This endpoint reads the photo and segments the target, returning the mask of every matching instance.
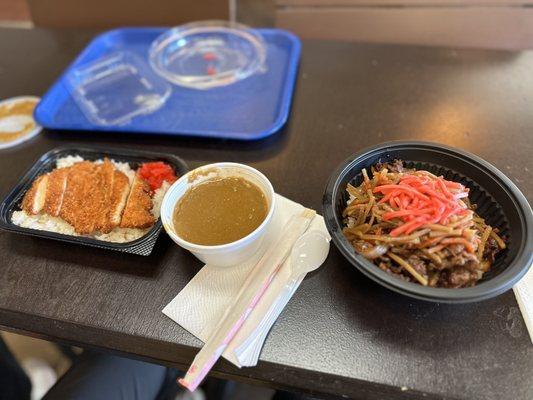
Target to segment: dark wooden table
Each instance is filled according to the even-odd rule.
[[[164,151],[183,157],[193,167],[216,161],[233,161],[250,164],[267,174],[278,192],[310,207],[320,209],[323,189],[332,170],[349,155],[366,146],[393,139],[423,139],[449,144],[475,153],[494,164],[514,180],[531,202],[533,190],[533,52],[507,52],[351,44],[305,41],[291,118],[283,132],[255,144],[173,137],[54,132],[47,132],[23,146],[0,152],[0,195],[4,195],[39,155],[56,146],[71,143],[83,145],[90,143]],[[222,361],[212,370],[214,376],[316,394],[363,399],[533,399],[533,348],[512,292],[478,304],[448,305],[415,301],[382,288],[355,270],[333,247],[325,265],[305,280],[269,335],[258,366],[240,370]],[[185,286],[202,265],[162,234],[152,256],[146,258],[68,245],[52,241],[0,233],[0,324],[3,329],[185,368],[199,349],[200,342],[161,313],[161,309]],[[28,94],[41,96],[93,34],[89,32],[27,30],[0,30],[0,98]]]

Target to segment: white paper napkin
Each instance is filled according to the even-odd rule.
[[[287,222],[291,216],[302,211],[304,207],[276,193],[276,207],[271,227],[265,236],[261,250],[250,260],[240,265],[225,268],[205,265],[175,298],[161,311],[188,331],[204,342],[208,339],[227,308],[237,295],[248,274],[264,252],[270,243],[274,241],[280,230]],[[258,360],[260,352],[269,330],[302,281],[303,277],[292,288],[284,289],[290,277],[290,257],[283,265],[258,304],[223,354],[225,358],[237,366],[255,366]],[[317,214],[308,230],[320,230],[329,236],[322,217]],[[281,298],[274,300],[282,294]]]
[[[531,267],[527,274],[515,285],[513,289],[527,328],[529,332],[531,339],[533,343],[533,267]]]

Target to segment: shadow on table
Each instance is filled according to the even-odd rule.
[[[449,304],[429,302],[410,298],[385,288],[365,276],[343,258],[337,250],[332,248],[329,262],[338,268],[328,268],[329,272],[325,275],[323,284],[335,286],[336,294],[334,301],[336,309],[350,311],[349,319],[356,326],[356,330],[362,330],[377,342],[386,342],[400,352],[421,352],[429,355],[450,356],[467,348],[471,348],[473,344],[481,348],[494,342],[496,336],[500,335],[512,345],[513,340],[512,333],[503,331],[498,324],[497,310],[501,308],[512,309],[515,302],[511,291],[496,298],[475,303],[461,304]]]
[[[64,144],[93,142],[100,145],[107,144],[118,147],[140,147],[144,149],[156,151],[169,151],[187,160],[211,161],[232,160],[243,162],[253,162],[272,158],[281,152],[288,142],[288,128],[289,122],[285,127],[276,133],[263,139],[251,141],[228,140],[188,136],[173,136],[169,135],[110,132],[96,132],[45,130],[45,136],[56,141],[64,141]],[[175,153],[173,148],[180,148]]]
[[[41,262],[52,262],[59,265],[66,265],[110,271],[119,274],[126,274],[152,278],[156,278],[160,272],[160,268],[163,264],[166,255],[169,249],[173,244],[169,238],[162,233],[157,242],[150,256],[142,256],[124,253],[117,251],[96,248],[50,240],[17,235],[6,235],[10,251],[26,259],[37,259]]]

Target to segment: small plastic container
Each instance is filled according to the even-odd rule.
[[[232,84],[260,72],[265,68],[266,46],[261,36],[256,30],[241,24],[224,21],[205,21],[184,25],[171,29],[160,36],[154,41],[149,51],[149,58],[151,66],[158,74],[174,84],[196,89],[207,89]]]
[[[166,101],[171,93],[171,86],[164,80],[157,76],[141,58],[130,52],[116,52],[87,64],[82,65],[69,72],[66,80],[69,91],[79,107],[90,121],[98,125],[111,126],[127,124],[134,117],[151,113],[160,108]]]
[[[204,166],[190,172],[179,179],[167,190],[161,206],[161,219],[164,228],[173,241],[183,248],[189,251],[201,261],[210,265],[222,267],[228,267],[236,265],[248,259],[258,251],[269,225],[272,221],[275,208],[275,199],[274,190],[269,180],[259,171],[246,165],[236,163],[224,162]],[[235,176],[244,178],[254,183],[264,192],[269,208],[268,213],[261,225],[248,235],[236,241],[227,244],[210,246],[194,244],[185,240],[178,236],[174,229],[173,220],[174,208],[181,197],[186,193],[188,189],[200,183],[213,178],[215,176]],[[198,177],[191,182],[191,176]]]

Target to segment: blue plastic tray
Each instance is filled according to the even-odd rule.
[[[125,125],[113,126],[102,126],[91,123],[85,116],[71,97],[64,81],[72,68],[99,58],[109,53],[124,50],[135,53],[146,59],[151,42],[168,28],[122,28],[106,32],[96,37],[67,69],[42,98],[35,110],[35,119],[45,128],[66,130],[111,131],[130,133],[185,135],[246,140],[254,140],[263,138],[276,132],[282,127],[288,118],[296,76],[301,46],[299,39],[289,32],[276,29],[259,29],[267,44],[267,71],[229,86],[202,91],[172,85],[173,92],[165,105],[159,110],[151,114],[137,117]]]

